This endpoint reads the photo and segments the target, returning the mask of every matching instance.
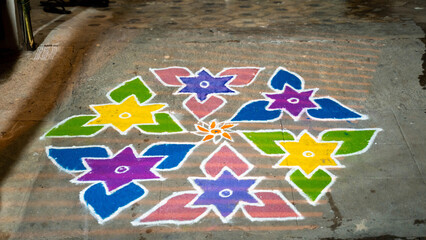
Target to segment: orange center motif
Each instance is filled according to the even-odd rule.
[[[212,129],[210,132],[213,134],[221,134],[222,132],[222,130],[218,129]]]

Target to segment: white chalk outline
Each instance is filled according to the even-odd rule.
[[[282,70],[287,72],[295,76],[300,80],[301,80],[301,90],[304,90],[305,88],[305,80],[298,74],[294,72],[290,71],[284,67],[280,66],[274,71],[274,72],[271,76],[269,80],[268,81],[268,86],[271,90],[278,91],[283,91],[285,87],[286,84],[289,85],[288,83],[285,83],[283,86],[283,89],[276,89],[272,87],[272,81],[274,77],[278,74],[278,72]]]
[[[333,101],[338,103],[340,106],[361,116],[360,118],[346,118],[342,119],[328,118],[325,119],[312,117],[307,111],[308,109],[305,111],[308,116],[313,119],[319,121],[333,121],[360,120],[364,120],[368,119],[368,116],[361,114],[354,110],[341,103],[341,102],[329,96],[317,97],[313,97],[320,88],[314,88],[318,90],[316,92],[315,90],[310,99],[315,100],[315,99],[324,98],[328,98]],[[305,87],[305,82],[304,78],[300,76],[300,75],[285,68],[286,67],[279,66],[271,77],[268,82],[268,86],[273,90],[279,91],[283,91],[286,85],[289,85],[291,88],[291,84],[285,83],[282,90],[280,90],[273,88],[271,84],[272,80],[279,71],[282,70],[287,72],[297,77],[301,82],[301,91],[306,90]],[[314,104],[318,105],[315,101]],[[292,88],[295,90],[297,89]],[[288,115],[292,116],[291,114]]]
[[[363,131],[374,130],[374,132],[369,141],[368,142],[367,146],[362,149],[362,150],[355,152],[347,154],[339,154],[334,156],[339,157],[343,157],[357,155],[367,152],[372,145],[376,137],[379,132],[383,131],[383,129],[379,128],[365,128],[361,129],[349,128],[336,128],[332,129],[328,129],[323,131],[319,134],[317,139],[319,139],[324,142],[329,142],[325,140],[322,140],[323,135],[326,133],[334,131],[358,131],[356,132]]]
[[[251,100],[243,104],[229,120],[226,121],[233,122],[263,122],[261,123],[268,122],[273,122],[277,120],[277,119],[281,119],[283,115],[283,111],[281,109],[271,110],[267,110],[270,111],[280,111],[280,113],[278,117],[272,119],[264,120],[231,120],[234,119],[241,111],[241,110],[251,103],[263,101],[264,102],[268,102],[268,105],[265,106],[265,111],[268,106],[269,106],[270,103],[271,102],[266,99],[258,99],[254,100]]]
[[[364,128],[360,129],[352,128],[334,128],[321,131],[318,136],[316,139],[324,142],[330,142],[322,139],[323,135],[329,132],[340,131],[356,131],[354,132],[373,130],[375,131],[371,137],[366,147],[365,146],[362,150],[347,154],[336,154],[335,157],[343,157],[356,155],[361,154],[367,152],[373,143],[376,137],[379,132],[384,130],[380,128]],[[257,151],[262,155],[267,156],[282,156],[285,154],[267,154],[261,150],[258,146],[254,144],[254,142],[247,138],[244,133],[258,133],[265,132],[263,133],[275,132],[279,132],[288,133],[293,136],[294,139],[296,139],[296,135],[292,132],[288,130],[276,129],[264,129],[262,130],[258,130],[254,131],[248,130],[236,130],[235,132],[237,133],[244,139]],[[283,140],[276,140],[274,142],[280,147],[282,148],[278,142],[283,142]],[[284,140],[285,141],[293,141],[291,140]],[[343,145],[344,140],[341,144]]]
[[[220,109],[224,106],[226,105],[227,101],[226,99],[218,95],[216,95],[212,94],[207,96],[206,100],[202,101],[199,101],[196,95],[195,97],[193,93],[179,93],[179,90],[185,87],[186,86],[181,80],[179,76],[175,76],[175,77],[181,84],[179,85],[181,86],[177,85],[168,84],[161,79],[161,77],[154,71],[161,70],[166,70],[176,68],[178,68],[186,70],[190,75],[184,77],[195,77],[198,72],[195,74],[190,70],[186,67],[174,66],[169,66],[171,67],[161,68],[151,68],[149,69],[154,75],[161,84],[168,87],[179,87],[179,89],[172,94],[175,95],[188,94],[192,95],[188,97],[182,102],[183,107],[197,119],[202,120],[206,118]],[[199,104],[203,104],[207,101],[213,96],[218,98],[222,100],[222,102],[220,106],[219,106],[208,114],[201,118],[200,118],[186,105],[188,101],[192,98],[194,98]],[[202,71],[204,69],[206,69],[211,76],[213,76],[210,71],[203,67],[203,68],[198,71]]]
[[[284,154],[285,153],[269,154],[268,154],[261,150],[253,141],[246,137],[244,133],[254,133],[252,132],[258,133],[263,132],[265,133],[272,132],[270,133],[274,132],[289,133],[295,140],[296,138],[296,137],[294,133],[288,130],[276,129],[268,129],[266,130],[251,131],[249,130],[237,130],[236,132],[244,139],[258,152],[262,155],[265,156],[283,156]],[[282,140],[274,140],[275,144],[280,147],[281,146],[277,143],[280,141],[284,141]],[[288,140],[283,140],[286,141]]]
[[[198,131],[192,132],[190,132],[196,135],[206,137],[204,136],[210,135],[208,132],[207,134],[200,131],[198,129],[197,126],[201,125],[201,126],[206,128],[206,129],[210,130],[210,126],[213,121],[215,121],[218,127],[216,128],[220,128],[227,124],[232,124],[235,126],[227,128],[229,130],[225,131],[224,129],[220,129],[224,132],[227,132],[228,134],[232,133],[236,133],[236,131],[230,130],[232,128],[238,125],[229,122],[223,121],[225,122],[220,122],[215,119],[214,119],[207,123],[201,121],[198,123],[194,124],[196,130]],[[228,139],[222,136],[222,134],[220,135],[211,134],[215,136],[211,139],[206,141],[202,141],[201,139],[201,143],[203,143],[213,140],[214,144],[217,144],[223,140],[221,139],[225,139],[225,141],[235,142],[231,136],[231,140]],[[208,125],[207,126],[207,127],[204,126]]]
[[[204,102],[200,102],[195,96],[190,96],[185,99],[182,103],[183,107],[195,117],[196,119],[201,120],[205,119],[206,118],[214,113],[223,107],[227,104],[227,100],[224,98],[220,96],[219,96],[209,95]],[[223,101],[220,106],[213,110],[203,117],[201,118],[198,117],[186,104],[190,99],[194,98],[197,103],[201,104],[205,104],[211,97],[215,97],[220,99]]]
[[[134,94],[132,94],[123,100],[119,103],[115,102],[108,104],[97,104],[89,105],[90,109],[94,112],[95,112],[97,117],[94,119],[83,125],[84,126],[104,126],[111,127],[121,134],[122,135],[127,135],[127,134],[131,129],[135,127],[141,131],[144,131],[136,126],[140,125],[154,125],[152,124],[145,124],[143,123],[133,124],[128,128],[124,131],[122,131],[111,123],[97,124],[88,124],[91,122],[102,116],[100,113],[95,110],[95,106],[100,106],[115,105],[117,106],[122,104],[126,101],[131,98],[134,98],[136,102],[140,107],[152,105],[156,105],[154,104],[141,104],[137,98]],[[157,110],[151,112],[151,120],[155,123],[156,123],[154,115],[159,111],[169,106],[168,105],[167,103],[158,103],[165,106]],[[143,102],[146,103],[147,101]]]
[[[150,68],[149,70],[153,73],[156,78],[163,86],[172,87],[179,87],[179,89],[172,94],[175,95],[187,94],[192,95],[185,99],[182,104],[184,108],[194,116],[197,120],[202,120],[213,114],[227,104],[227,100],[218,94],[229,95],[237,95],[240,93],[232,87],[243,87],[251,85],[255,81],[257,77],[265,68],[263,67],[233,67],[223,68],[220,72],[215,75],[212,74],[207,68],[203,67],[198,71],[195,74],[190,70],[186,67],[174,66],[163,68]],[[207,71],[210,75],[214,77],[218,77],[233,76],[234,78],[227,82],[225,86],[235,92],[233,93],[213,93],[208,95],[204,101],[199,101],[195,93],[184,93],[178,92],[186,86],[179,77],[194,77],[198,76],[199,72],[203,71],[203,70]],[[193,97],[198,103],[203,104],[213,96],[219,98],[223,101],[221,105],[200,119],[186,104]],[[256,74],[253,78],[248,84],[242,85],[234,85],[230,84],[238,75],[220,75],[230,69],[256,69],[258,70]],[[178,68],[186,70],[191,76],[175,76],[176,79],[182,84],[178,85],[169,84],[163,81],[160,76],[155,72],[158,70],[163,70],[172,69],[174,68]]]
[[[189,204],[191,208],[207,208],[213,211],[220,218],[223,223],[229,223],[235,214],[238,210],[243,208],[243,206],[248,205],[257,206],[261,200],[253,193],[256,186],[265,178],[264,176],[256,177],[243,177],[248,171],[238,176],[232,169],[225,165],[221,170],[215,177],[211,177],[211,176],[206,174],[207,178],[193,177],[188,177],[188,180],[193,186],[197,191],[199,195],[192,200]],[[241,201],[239,201],[233,210],[228,216],[224,217],[220,212],[215,205],[211,204],[207,205],[193,205],[194,202],[198,200],[198,199],[204,192],[201,187],[197,185],[194,181],[195,179],[210,180],[216,180],[221,177],[224,171],[229,171],[236,179],[241,180],[255,180],[255,182],[247,189],[247,193],[256,199],[257,203],[248,203]]]
[[[272,168],[282,168],[299,169],[307,178],[311,178],[315,172],[319,169],[325,170],[327,168],[344,168],[345,166],[340,164],[340,163],[336,158],[335,154],[341,146],[343,143],[343,141],[325,141],[319,140],[311,134],[305,129],[294,139],[296,140],[286,141],[279,141],[282,142],[299,142],[301,137],[306,133],[307,134],[315,141],[318,143],[337,143],[337,145],[333,152],[330,154],[330,158],[335,161],[336,165],[337,166],[328,166],[320,165],[314,169],[311,173],[307,174],[300,166],[284,166],[278,165],[282,162],[290,155],[289,151],[287,151],[280,143],[279,146],[286,152],[283,156],[283,158],[278,161]]]
[[[102,183],[104,187],[106,190],[107,195],[111,195],[112,194],[118,190],[123,188],[131,183],[134,183],[146,181],[163,181],[167,179],[165,178],[164,178],[156,172],[157,168],[156,168],[164,159],[164,155],[162,159],[155,164],[151,169],[150,167],[150,171],[151,173],[160,178],[152,179],[135,179],[126,184],[123,185],[117,188],[112,191],[109,190],[105,182],[105,181],[98,180],[84,181],[78,181],[78,177],[79,178],[88,173],[92,170],[85,160],[85,158],[83,158],[83,164],[86,168],[86,170],[78,176],[73,179],[70,180],[70,182],[79,185],[90,183],[94,183],[92,185],[96,184],[97,183]],[[150,156],[142,156],[139,154],[137,152],[133,145],[134,144],[131,144],[126,146],[121,149],[115,154],[109,158],[105,160],[105,158],[102,160],[99,159],[99,161],[108,161],[114,158],[127,148],[129,147],[132,149],[133,153],[136,158],[150,158]]]
[[[218,94],[225,95],[237,95],[240,93],[231,87],[229,87],[229,83],[235,79],[237,75],[233,75],[231,79],[226,83],[223,85],[232,91],[234,91],[235,92],[225,93],[211,93],[207,95],[220,95]],[[207,98],[203,101],[196,99],[198,98],[197,93],[189,92],[188,93],[184,92],[179,92],[188,85],[184,84],[175,92],[174,91],[173,95],[181,95],[181,94],[193,96],[195,95],[196,100],[200,102],[200,103],[204,103],[207,99]],[[213,75],[207,68],[203,67],[192,76],[182,76],[182,78],[193,78],[198,77],[200,72],[205,71],[211,76],[214,78],[225,77],[227,76],[225,76]],[[177,76],[182,83],[181,77]],[[227,103],[226,99],[225,102]]]
[[[114,154],[112,152],[107,146],[103,145],[93,145],[81,146],[61,147],[57,147],[50,145],[44,148],[47,156],[52,162],[53,164],[57,166],[60,170],[70,174],[82,172],[88,170],[69,170],[64,168],[59,164],[57,162],[51,155],[50,157],[49,151],[52,149],[80,149],[94,147],[102,148],[106,150],[108,154],[108,157],[110,157]],[[84,162],[84,158],[97,159],[105,159],[105,157],[82,157],[82,162]]]
[[[169,111],[158,112],[160,113],[167,113],[172,119],[182,130],[183,131],[175,132],[149,132],[142,129],[137,126],[158,126],[161,124],[157,122],[154,124],[136,124],[136,128],[143,133],[149,135],[166,135],[175,134],[188,133],[188,131],[186,129],[177,119],[170,111]],[[155,120],[155,114],[153,114],[154,121]],[[134,127],[133,125],[131,128]]]
[[[279,221],[298,220],[303,220],[304,218],[301,214],[289,200],[278,190],[257,190],[253,191],[254,194],[259,193],[266,192],[271,193],[271,192],[279,196],[298,216],[299,217],[291,217],[277,218],[279,217],[273,218],[260,218],[252,217],[243,206],[242,210],[243,212],[246,217],[253,222],[254,221],[258,221],[262,222],[267,221]],[[260,199],[262,201],[260,201],[258,206],[261,207],[265,206],[265,203]]]
[[[251,171],[254,166],[238,152],[226,142],[224,142],[201,163],[200,168],[206,177],[202,178],[198,177],[187,177],[188,181],[192,184],[196,191],[188,191],[176,192],[164,199],[143,215],[130,223],[134,226],[143,225],[150,225],[173,224],[179,225],[188,224],[193,224],[199,221],[207,215],[211,211],[215,212],[219,217],[223,223],[229,223],[238,210],[241,209],[246,217],[251,221],[276,221],[299,220],[305,219],[296,208],[288,200],[279,190],[253,190],[265,178],[264,176],[256,177],[245,177],[246,174]],[[197,179],[217,180],[222,175],[224,171],[229,171],[236,179],[254,179],[255,183],[249,187],[247,192],[257,200],[257,203],[246,203],[241,201],[237,204],[232,213],[225,217],[223,217],[214,205],[192,205],[203,193],[202,189],[193,181]],[[145,218],[167,203],[170,199],[185,194],[197,194],[195,198],[183,207],[190,208],[206,208],[205,212],[193,220],[180,221],[176,220],[165,220],[146,222],[141,222],[141,220]],[[271,192],[277,194],[299,217],[273,218],[257,218],[251,217],[244,207],[248,205],[261,207],[265,206],[264,202],[254,194],[260,192]],[[207,173],[205,169],[205,166],[215,154],[221,150],[223,146],[226,146],[234,152],[241,160],[247,164],[248,168],[244,173],[237,175],[230,167],[225,164],[219,173],[214,177]]]
[[[152,225],[171,224],[180,225],[189,224],[193,224],[199,221],[203,218],[209,213],[211,209],[206,208],[205,212],[196,218],[192,220],[181,221],[175,220],[165,220],[146,222],[141,222],[141,220],[147,217],[164,205],[171,199],[178,196],[186,194],[199,194],[199,192],[191,190],[192,191],[189,191],[175,192],[166,198],[164,199],[155,206],[138,218],[131,222],[132,226],[147,225]],[[192,201],[187,204],[183,207],[192,208],[188,205],[190,205]],[[198,196],[194,197],[198,199]]]
[[[223,149],[222,148],[226,146],[227,147],[242,161],[246,164],[247,164],[248,169],[243,173],[238,176],[244,177],[242,176],[244,176],[254,168],[254,165],[252,164],[241,154],[227,142],[224,142],[218,147],[204,160],[202,162],[200,165],[200,169],[202,170],[203,174],[207,176],[208,177],[212,178],[214,177],[209,174],[208,174],[205,168],[206,165],[210,160],[212,158],[219,152]],[[231,168],[226,165],[223,166],[225,166],[231,169]]]
[[[171,67],[161,68],[149,68],[150,72],[153,73],[157,80],[161,82],[164,86],[171,87],[181,87],[176,85],[170,84],[168,84],[161,79],[161,77],[154,71],[161,70],[167,70],[173,68],[180,68],[185,70],[189,72],[191,77],[192,75],[193,77],[194,73],[186,67],[174,66],[169,66]],[[175,75],[175,78],[182,84],[180,85],[184,85],[184,83],[178,78],[180,77]]]
[[[144,156],[143,154],[149,149],[153,146],[159,145],[174,144],[191,144],[195,146],[188,151],[185,157],[178,166],[170,169],[158,169],[157,166],[163,162],[164,158],[161,160],[151,168],[157,171],[172,171],[180,168],[198,145],[201,145],[198,143],[189,143],[167,142],[158,142],[150,145],[146,148],[138,155],[133,145],[131,144],[125,147],[120,150],[114,155],[109,147],[102,145],[71,146],[69,147],[56,147],[52,145],[45,147],[46,154],[53,164],[57,166],[60,170],[73,175],[75,178],[69,181],[77,185],[81,185],[87,183],[91,183],[89,186],[82,190],[79,194],[80,201],[84,207],[88,208],[90,212],[97,220],[100,225],[110,220],[119,214],[123,210],[132,205],[146,196],[150,192],[144,186],[138,183],[140,181],[162,181],[167,180],[153,171],[153,174],[160,177],[159,179],[134,180],[110,192],[103,181],[95,181],[75,182],[74,180],[85,174],[85,172],[92,171],[85,161],[85,159],[96,159],[103,160],[112,158],[123,151],[126,148],[130,146],[132,149],[133,153],[137,158],[146,157],[165,157],[169,155],[154,155]],[[112,195],[117,191],[127,186],[131,183],[133,183],[140,187],[144,190],[144,194],[140,197],[131,202],[124,206],[120,207],[117,211],[107,218],[103,219],[96,213],[95,209],[87,203],[84,199],[84,195],[87,190],[94,185],[98,183],[102,183],[103,186],[107,195]],[[70,170],[66,169],[59,165],[53,157],[49,155],[49,149],[75,149],[88,148],[90,147],[97,147],[105,149],[108,153],[108,157],[82,157],[82,162],[86,169],[84,170]],[[74,173],[80,173],[77,177]]]
[[[108,217],[104,219],[99,215],[97,213],[93,207],[87,203],[84,199],[84,195],[87,190],[95,184],[93,184],[89,186],[80,192],[79,196],[80,200],[84,207],[88,208],[90,213],[97,219],[98,223],[102,225],[106,222],[112,219],[117,216],[120,212],[129,207],[138,201],[139,201],[148,195],[149,191],[150,190],[146,189],[143,185],[133,182],[135,184],[140,187],[144,190],[144,194],[138,198],[130,202],[126,205],[118,208],[115,212]],[[108,194],[108,190],[109,189],[105,188],[107,195],[110,195],[114,193]],[[129,184],[125,185],[126,186]]]
[[[339,101],[332,97],[328,96],[323,96],[321,97],[315,97],[314,100],[319,99],[328,99],[337,103],[343,108],[348,110],[352,112],[361,116],[362,117],[356,118],[343,118],[339,119],[333,118],[316,118],[310,115],[308,112],[309,108],[306,112],[307,115],[312,119],[318,121],[342,121],[361,120],[366,120],[370,118],[366,115],[359,113],[343,104]],[[321,109],[320,107],[319,109]]]
[[[274,109],[270,109],[270,106],[274,103],[274,99],[273,99],[265,95],[268,94],[281,94],[276,92],[272,93],[262,93],[263,97],[264,95],[265,100],[269,101],[269,104],[264,108],[267,110],[271,110],[269,111],[276,110],[280,110],[284,112],[291,117],[294,121],[298,121],[303,114],[307,112],[308,109],[320,109],[320,106],[314,101],[316,97],[313,97],[315,94],[319,89],[320,88],[305,89],[297,90],[295,89],[290,85],[286,83],[284,86],[284,88],[281,93],[283,93],[287,87],[288,87],[300,94],[302,92],[310,91],[311,90],[313,91],[309,99],[316,107],[303,108],[296,117],[287,110],[288,109],[282,108]]]
[[[160,171],[173,171],[178,169],[181,168],[184,163],[192,154],[192,153],[200,144],[199,142],[195,143],[191,143],[173,142],[158,142],[150,145],[141,152],[140,156],[146,157],[157,156],[170,156],[165,154],[161,155],[144,155],[146,152],[154,146],[161,145],[194,145],[186,154],[186,155],[180,163],[176,167],[167,169],[163,169],[155,168],[155,170]],[[164,159],[160,161],[160,164],[164,161],[165,157]],[[156,168],[159,165],[155,165]]]
[[[55,128],[63,124],[70,119],[79,116],[94,116],[94,119],[90,120],[89,122],[94,120],[101,116],[98,112],[94,110],[93,106],[115,105],[119,105],[131,97],[134,97],[136,102],[139,106],[143,106],[151,104],[161,104],[165,106],[158,110],[152,112],[152,117],[154,124],[132,124],[127,130],[123,132],[111,124],[93,124],[87,125],[88,122],[81,126],[83,127],[98,126],[103,126],[100,130],[95,133],[90,135],[62,136],[48,136],[48,138],[64,138],[87,137],[92,137],[100,133],[109,127],[113,128],[122,135],[126,135],[131,129],[135,128],[141,132],[150,135],[162,135],[173,134],[186,133],[188,132],[184,127],[175,117],[175,116],[168,111],[156,112],[168,107],[168,103],[149,103],[156,95],[149,87],[144,81],[141,76],[137,76],[129,80],[124,81],[114,88],[109,91],[105,96],[112,102],[108,104],[92,104],[88,107],[96,114],[81,115],[77,115],[71,116],[65,119],[57,124],[45,133],[40,139],[43,140],[50,131]],[[110,95],[115,90],[123,86],[128,82],[134,81],[135,80],[139,80],[149,91],[152,96],[142,103],[139,102],[139,100],[135,94],[131,94],[120,102],[113,100]],[[146,125],[148,126],[159,125],[155,118],[155,113],[165,113],[169,115],[173,120],[183,131],[177,132],[163,132],[159,133],[155,132],[148,132],[141,129],[136,126],[141,125]]]
[[[55,128],[59,127],[72,118],[80,117],[85,116],[92,116],[94,117],[92,120],[96,117],[96,115],[84,114],[82,115],[74,115],[66,118],[55,125],[47,131],[44,135],[40,137],[40,140],[44,140],[46,138],[69,138],[84,137],[89,138],[87,137],[92,137],[98,134],[103,131],[107,128],[107,126],[103,126],[101,129],[94,133],[89,135],[76,135],[70,136],[72,135],[51,136],[46,136],[47,134]],[[83,124],[82,127],[85,127],[85,124]]]
[[[229,85],[233,87],[243,87],[250,86],[256,79],[260,73],[262,71],[266,68],[264,67],[227,67],[229,68],[224,68],[216,75],[221,76],[222,76],[221,74],[226,71],[232,69],[255,69],[259,70],[257,72],[250,82],[247,84],[240,85],[230,84]],[[233,75],[222,75],[225,76],[235,76]]]
[[[132,79],[124,81],[109,91],[107,92],[106,97],[113,103],[122,103],[123,101],[131,96],[135,96],[136,100],[139,105],[145,103],[149,102],[151,100],[156,96],[155,92],[152,91],[151,88],[149,88],[148,84],[146,84],[142,77],[143,76],[137,76],[132,78]],[[151,94],[151,97],[146,100],[142,103],[139,102],[139,100],[135,94],[132,94],[127,97],[120,102],[118,102],[112,99],[111,94],[114,91],[120,88],[129,82],[134,81],[134,80],[138,80],[148,89],[150,94]],[[159,104],[161,104],[160,102]]]
[[[327,170],[325,169],[320,169],[322,170],[328,174],[331,178],[332,179],[330,183],[325,187],[323,189],[319,195],[318,195],[314,201],[312,201],[308,195],[298,186],[293,182],[291,181],[290,177],[294,172],[298,170],[299,169],[292,169],[286,174],[285,179],[286,181],[290,183],[290,185],[298,191],[305,199],[310,205],[316,206],[318,205],[318,201],[324,196],[335,182],[337,178],[337,177]],[[311,179],[311,177],[307,178],[310,179]]]
[[[283,117],[282,116],[283,112],[292,117],[294,121],[298,121],[303,114],[304,113],[312,119],[318,121],[343,121],[360,120],[364,120],[368,119],[368,116],[360,113],[348,107],[339,101],[329,96],[313,97],[320,88],[305,89],[305,81],[300,75],[285,68],[286,67],[279,66],[275,71],[270,78],[268,82],[268,87],[272,90],[276,92],[272,93],[260,93],[263,95],[264,99],[251,100],[241,106],[237,111],[230,119],[232,119],[237,116],[240,111],[249,104],[253,102],[260,101],[264,100],[270,102],[265,108],[265,110],[281,110],[281,115],[276,118],[263,121],[261,120],[245,120],[233,121],[236,122],[271,122]],[[315,90],[309,99],[318,107],[316,108],[306,108],[301,111],[298,116],[295,117],[291,114],[285,109],[269,109],[269,107],[272,103],[270,99],[264,94],[275,94],[283,91],[287,86],[298,92],[309,90]],[[322,98],[327,98],[337,103],[342,107],[362,117],[357,118],[343,118],[339,119],[333,118],[316,118],[311,116],[308,112],[309,109],[321,109],[318,103],[315,102],[316,99],[320,99]],[[279,90],[272,87],[271,83],[276,74],[281,70],[285,71],[297,77],[301,82],[301,88],[299,91],[286,82],[283,86],[283,89]]]

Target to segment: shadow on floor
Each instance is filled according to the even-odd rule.
[[[72,13],[64,7],[67,7],[83,6],[88,7],[108,7],[109,5],[109,0],[71,0],[66,2],[62,0],[47,0],[43,1],[40,1],[40,5],[42,5],[45,12],[61,14],[68,14]]]
[[[98,29],[89,35],[75,34],[70,35],[65,44],[63,42],[61,55],[50,62],[49,71],[44,76],[40,77],[36,84],[31,89],[32,95],[28,96],[26,100],[16,112],[13,118],[11,118],[1,135],[0,140],[0,185],[7,179],[11,171],[19,161],[26,161],[21,157],[29,143],[40,136],[36,135],[43,119],[54,109],[64,90],[71,80],[72,73],[79,69],[85,52],[89,51],[96,39],[100,37],[102,30]],[[13,66],[18,56],[12,54],[5,58],[6,65],[1,64],[2,75],[11,75],[15,73]],[[35,62],[29,62],[29,64],[37,64],[36,60]]]
[[[17,61],[19,59],[20,53],[17,48],[19,48],[17,39],[15,39],[12,21],[13,19],[8,10],[8,3],[1,1],[0,6],[0,85],[7,80],[12,72]]]
[[[14,67],[19,58],[21,54],[21,51],[0,49],[0,85],[9,79],[10,77],[13,73]]]

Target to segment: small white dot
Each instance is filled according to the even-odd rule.
[[[207,88],[209,86],[209,82],[207,81],[204,81],[200,82],[200,87],[205,88]]]
[[[122,174],[130,170],[131,169],[127,166],[120,166],[115,169],[115,173],[120,174]]]
[[[233,191],[229,189],[223,189],[223,190],[219,192],[219,196],[225,198],[230,197],[233,193]]]
[[[131,117],[132,115],[130,113],[126,112],[122,113],[119,115],[119,118],[123,119],[127,119]]]
[[[299,103],[300,100],[297,98],[292,97],[294,98],[289,98],[287,101],[290,103],[295,104]]]
[[[316,155],[311,151],[306,151],[301,154],[305,157],[313,157]]]

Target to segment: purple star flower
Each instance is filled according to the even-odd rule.
[[[226,218],[228,216],[233,212],[240,202],[253,203],[258,203],[255,197],[249,193],[249,188],[256,184],[256,179],[239,179],[234,176],[230,171],[226,170],[216,179],[201,179],[203,178],[194,179],[194,183],[200,187],[203,192],[192,205],[199,205],[203,206],[210,205],[214,205],[221,215]]]
[[[269,106],[268,109],[283,109],[285,110],[294,117],[298,117],[305,109],[314,108],[318,106],[309,98],[313,96],[314,90],[301,91],[299,92],[287,85],[286,85],[282,93],[274,94],[265,94],[265,96],[274,100]]]
[[[163,159],[163,157],[145,157],[137,158],[133,148],[130,146],[124,149],[112,158],[102,159],[85,159],[85,162],[89,170],[73,181],[76,182],[104,182],[109,192],[113,191],[136,180],[159,179],[162,178],[151,170],[157,163]]]
[[[195,93],[198,99],[202,101],[206,100],[209,94],[220,93],[236,93],[225,85],[228,82],[234,78],[234,76],[215,77],[211,75],[208,71],[203,69],[203,70],[199,71],[195,77],[180,77],[180,80],[186,85],[177,92],[179,93]]]

